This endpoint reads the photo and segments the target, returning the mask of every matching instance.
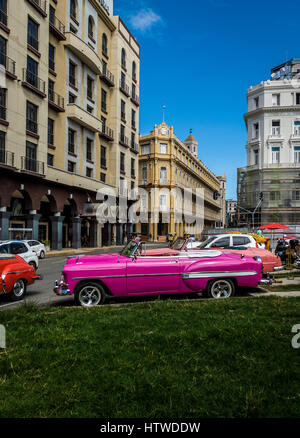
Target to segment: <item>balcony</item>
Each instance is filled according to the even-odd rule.
[[[75,104],[68,104],[67,107],[67,117],[71,119],[80,125],[92,131],[93,132],[101,132],[102,130],[102,121],[95,116]]]
[[[22,79],[23,77],[22,86],[23,86],[29,89],[41,97],[44,98],[46,97],[46,86],[45,81],[41,80],[40,78],[30,71],[26,69],[23,69],[23,74]]]
[[[47,13],[46,11],[47,5],[47,1],[45,0],[27,0],[27,2],[33,6],[43,17],[47,17]]]
[[[120,133],[119,137],[119,141],[120,145],[121,145],[128,148],[129,146],[129,141],[128,136],[127,138],[124,134]]]
[[[6,71],[6,75],[12,79],[17,79],[16,72],[16,65],[15,61],[14,61],[5,54],[0,52],[0,65],[4,66],[4,67]]]
[[[48,93],[48,103],[50,107],[56,111],[61,112],[65,112],[64,98],[55,92],[51,90],[49,90]]]
[[[64,41],[66,40],[65,31],[65,26],[53,13],[49,18],[49,29],[52,34],[60,41]]]
[[[100,132],[99,133],[100,137],[104,138],[109,141],[113,141],[114,139],[114,134],[113,130],[109,128],[105,125],[102,125],[102,128]]]
[[[132,94],[131,99],[132,102],[137,106],[139,106],[139,96],[135,93],[136,94]]]
[[[124,81],[120,80],[120,89],[123,93],[124,95],[125,93],[126,97],[129,97],[130,95],[129,87]]]
[[[100,75],[100,79],[106,83],[109,87],[114,87],[115,83],[114,76],[107,68],[103,66],[102,68],[102,72]]]
[[[131,142],[130,149],[130,150],[136,154],[138,154],[139,150],[138,149],[138,144],[136,143]]]
[[[15,167],[14,164],[14,153],[7,151],[3,149],[0,149],[0,167],[6,166],[9,167]]]
[[[38,161],[31,158],[22,156],[21,159],[21,171],[26,172],[38,174],[38,175],[43,176],[45,175],[45,171],[44,173],[45,167],[44,162]]]
[[[85,64],[97,75],[101,75],[102,71],[102,61],[96,53],[91,47],[72,32],[66,32],[65,34],[66,38],[65,45],[67,47]]]

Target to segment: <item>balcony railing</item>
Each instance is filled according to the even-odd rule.
[[[124,82],[125,81],[120,80],[120,89],[128,98],[130,95],[129,86]]]
[[[44,162],[38,161],[34,159],[27,157],[23,157],[25,156],[21,157],[21,170],[26,171],[33,172],[42,175],[44,175]]]
[[[100,79],[101,79],[105,82],[111,87],[113,87],[115,84],[114,75],[108,70],[106,66],[104,67],[103,65],[101,75],[100,74]]]
[[[7,13],[5,11],[1,10],[0,11],[0,23],[4,24],[6,27],[8,23],[7,17]]]
[[[65,111],[64,98],[52,90],[49,90],[48,93],[48,97],[49,105],[54,109],[61,112]]]
[[[45,82],[36,75],[30,71],[26,69],[23,69],[23,84],[21,85],[27,86],[33,91],[42,96],[42,97],[46,97],[45,90],[46,90],[46,86]]]
[[[29,46],[30,46],[37,51],[39,50],[39,42],[35,35],[28,33],[27,42]]]
[[[114,139],[114,131],[105,125],[102,124],[102,130],[100,132],[100,136],[101,136],[109,140],[109,141],[113,141]]]
[[[50,14],[49,21],[50,30],[58,40],[66,40],[65,33],[65,25],[54,15],[56,14]]]
[[[120,133],[119,138],[119,143],[124,146],[129,147],[129,141],[128,136],[127,138],[124,134]]]
[[[38,124],[36,120],[26,119],[26,130],[32,133],[37,134],[38,132]]]
[[[0,164],[12,167],[14,167],[14,153],[5,150],[0,148]]]
[[[132,93],[131,98],[132,102],[135,103],[138,107],[139,103],[139,97],[136,93]]]
[[[1,52],[0,53],[0,65],[3,65],[5,68],[7,73],[11,74],[11,75],[15,76],[15,72],[16,70],[15,65],[16,65],[15,61],[14,61],[5,54]]]
[[[138,144],[134,142],[131,142],[130,148],[133,152],[138,153]]]

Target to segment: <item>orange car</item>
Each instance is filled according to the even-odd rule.
[[[0,294],[8,294],[12,301],[18,301],[22,299],[26,293],[27,286],[33,284],[35,280],[41,279],[42,277],[36,274],[34,267],[30,265],[26,262],[20,257],[16,255],[4,254],[0,254]]]

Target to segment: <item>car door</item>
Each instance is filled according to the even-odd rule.
[[[253,246],[251,244],[251,239],[246,236],[233,236],[233,246],[238,246],[249,247]]]
[[[169,256],[165,257],[150,257],[144,256],[131,259],[128,260],[127,265],[127,290],[129,295],[149,293],[170,293],[179,291],[179,262],[178,257]]]
[[[29,262],[31,259],[31,252],[29,252],[27,247],[24,243],[20,242],[14,242],[10,243],[10,250],[11,254],[19,255],[21,257],[27,262]]]
[[[227,237],[222,237],[217,239],[211,243],[210,247],[213,248],[225,248],[231,246],[230,236],[225,236]]]
[[[38,255],[39,251],[39,242],[35,241],[29,241],[28,244],[30,246],[32,251]]]

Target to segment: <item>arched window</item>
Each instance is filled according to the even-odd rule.
[[[108,42],[107,37],[105,33],[103,33],[102,38],[102,53],[107,56],[108,56]]]
[[[132,78],[136,80],[136,65],[135,61],[133,61],[132,66]]]
[[[94,39],[94,28],[95,26],[94,21],[92,16],[89,16],[88,23],[88,34],[89,38]]]
[[[126,68],[126,53],[124,48],[123,47],[121,54],[121,63],[122,67]]]
[[[70,13],[71,17],[77,19],[77,1],[75,0],[70,0]]]

